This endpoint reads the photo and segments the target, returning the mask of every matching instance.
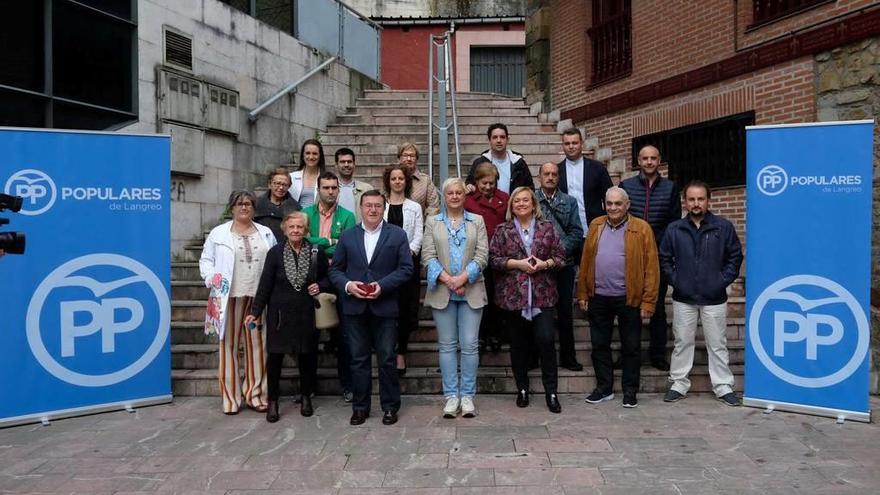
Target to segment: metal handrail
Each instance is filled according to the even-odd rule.
[[[451,126],[454,131],[454,138],[457,176],[461,178],[461,161],[460,144],[455,96],[454,70],[451,58],[451,40],[454,29],[454,23],[450,30],[439,36],[430,34],[429,57],[428,139],[428,160],[429,176],[433,178],[433,146],[434,128],[438,131],[440,171],[440,184],[444,182],[448,174],[448,131]],[[451,97],[452,117],[452,123],[446,123],[446,98],[447,86]],[[438,125],[433,123],[433,94],[436,87],[438,95]],[[436,76],[434,68],[434,49],[437,50],[438,65]],[[447,66],[449,70],[446,75]]]
[[[249,121],[253,122],[257,120],[259,114],[266,108],[283,96],[295,90],[297,86],[304,82],[322,70],[338,58],[335,56],[328,59],[291,84],[276,93],[263,103],[258,106],[248,114]]]

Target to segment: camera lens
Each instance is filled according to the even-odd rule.
[[[0,249],[4,250],[8,254],[24,254],[25,250],[25,236],[23,233],[13,232],[0,232]]]

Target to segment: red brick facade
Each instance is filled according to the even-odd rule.
[[[590,86],[591,61],[590,40],[586,33],[592,19],[591,0],[566,0],[552,3],[551,62],[553,108],[574,114],[573,110],[620,95],[635,89],[652,92],[660,81],[726,60],[800,31],[857,15],[859,9],[879,5],[880,1],[858,0],[830,2],[762,26],[752,26],[752,1],[709,0],[697,2],[642,0],[632,2],[632,71],[628,76],[594,87]],[[612,149],[612,158],[625,158],[627,171],[632,169],[630,151],[633,138],[753,110],[756,124],[777,124],[817,120],[816,99],[816,63],[811,53],[784,62],[651,101],[608,112],[575,124],[586,127],[588,134],[599,137],[599,147]],[[734,221],[744,237],[744,187],[733,187],[713,192],[713,209]]]

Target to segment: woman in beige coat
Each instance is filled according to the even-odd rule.
[[[437,329],[439,348],[439,359],[446,402],[443,411],[444,417],[455,418],[460,411],[463,417],[473,417],[477,414],[473,399],[476,392],[476,378],[479,361],[478,338],[482,309],[488,303],[482,273],[488,261],[488,240],[483,217],[464,211],[465,183],[459,178],[451,178],[444,182],[442,189],[446,207],[438,214],[427,217],[422,247],[422,262],[427,272],[428,289],[424,303],[432,309]],[[457,352],[461,348],[460,375]]]

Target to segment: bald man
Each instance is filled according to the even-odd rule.
[[[682,213],[679,188],[676,183],[661,176],[659,170],[661,159],[659,150],[654,146],[648,145],[641,148],[638,155],[639,174],[621,182],[619,186],[628,193],[631,201],[630,214],[649,223],[652,228],[658,248],[668,225],[682,217]],[[650,336],[649,355],[651,365],[659,370],[668,371],[670,366],[666,354],[668,328],[665,304],[668,282],[661,274],[656,309],[648,324]]]

